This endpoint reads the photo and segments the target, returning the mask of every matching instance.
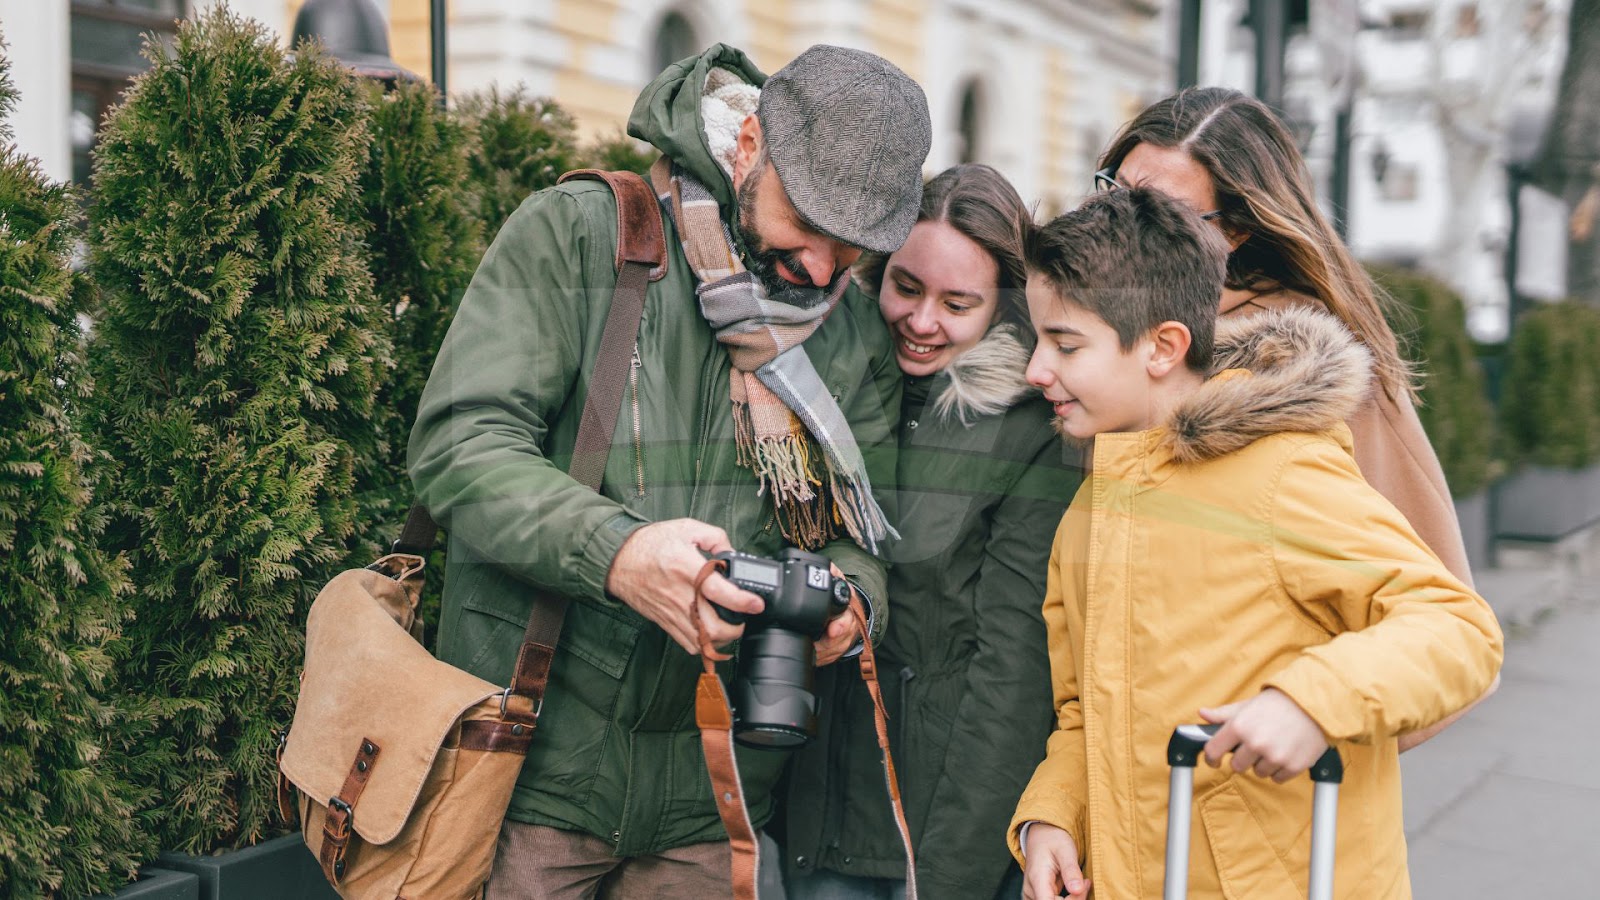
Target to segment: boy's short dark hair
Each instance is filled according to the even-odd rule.
[[[1042,277],[1063,301],[1096,314],[1116,331],[1124,351],[1162,322],[1175,321],[1187,326],[1192,338],[1185,362],[1192,371],[1207,372],[1212,362],[1214,329],[1224,283],[1227,246],[1221,235],[1182,203],[1152,188],[1134,187],[1097,194],[1077,208],[1030,232],[1025,247],[1025,261],[1031,277]]]

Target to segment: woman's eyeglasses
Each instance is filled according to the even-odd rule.
[[[1099,192],[1109,192],[1124,189],[1125,185],[1117,181],[1115,168],[1107,168],[1095,172],[1093,177],[1095,190]],[[1197,214],[1202,221],[1212,221],[1222,216],[1222,209]]]

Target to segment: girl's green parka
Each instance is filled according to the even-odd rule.
[[[892,552],[889,586],[890,625],[878,653],[893,751],[917,860],[918,890],[925,900],[987,900],[995,894],[1011,862],[1004,834],[1017,800],[1044,751],[1053,720],[1042,604],[1051,539],[1082,476],[1078,454],[1052,430],[1050,406],[1022,381],[1029,351],[1011,326],[1001,325],[938,375],[905,379],[895,497],[902,539]],[[802,879],[819,868],[857,876],[904,878],[904,855],[888,803],[869,699],[853,659],[819,671],[822,729],[817,741],[795,757],[786,798],[785,867],[791,879]]]

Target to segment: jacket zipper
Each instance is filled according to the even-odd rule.
[[[645,498],[644,457],[642,446],[642,434],[638,384],[638,372],[642,365],[639,347],[636,341],[633,350],[629,377],[632,399],[632,417],[634,444],[636,459],[636,484],[637,488],[636,499]]]
[[[899,739],[899,745],[904,753],[907,746],[907,714],[911,708],[911,704],[909,696],[909,683],[917,676],[910,666],[905,666],[900,670],[899,675],[901,686],[901,707],[897,731]]]

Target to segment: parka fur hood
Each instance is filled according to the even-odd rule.
[[[1313,309],[1293,306],[1244,319],[1219,319],[1216,331],[1213,377],[1175,409],[1167,429],[1173,461],[1189,463],[1212,459],[1238,450],[1259,439],[1280,432],[1324,432],[1349,419],[1369,396],[1372,363],[1369,351],[1333,316]]]
[[[1035,390],[1026,381],[1025,373],[1031,352],[1018,326],[1002,323],[990,329],[974,346],[951,362],[945,369],[948,379],[935,400],[933,409],[941,417],[953,417],[965,426],[984,416],[1001,413]]]

